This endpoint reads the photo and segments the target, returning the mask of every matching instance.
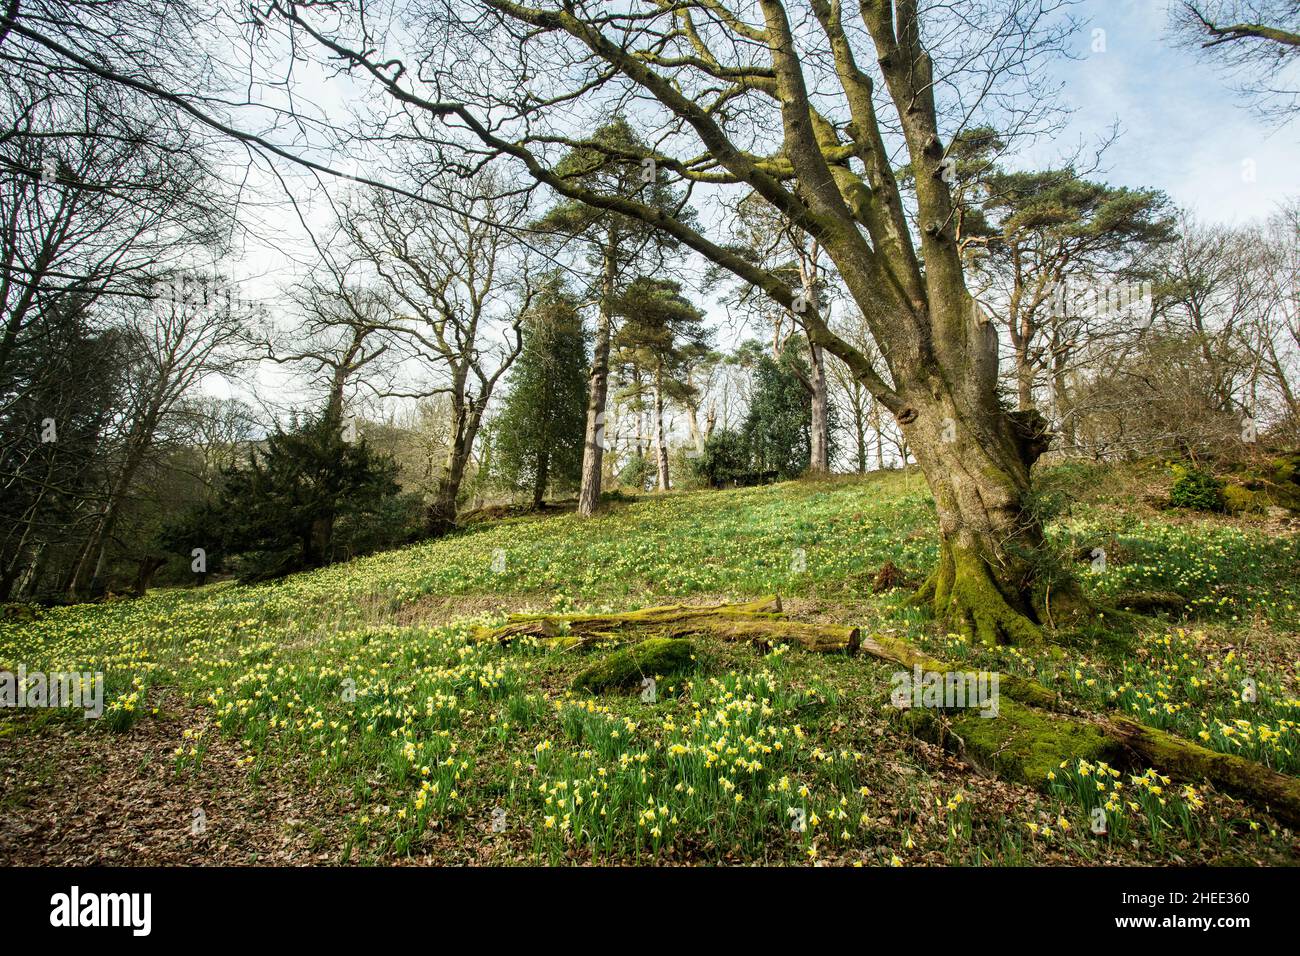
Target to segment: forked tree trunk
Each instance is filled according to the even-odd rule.
[[[157,572],[166,562],[166,558],[154,555],[150,555],[139,559],[137,567],[137,575],[133,587],[133,592],[136,597],[143,597],[152,585],[153,579]]]
[[[425,518],[426,532],[432,536],[441,536],[455,529],[459,493],[472,447],[481,419],[481,410],[475,403],[462,401],[454,405],[451,440],[449,444],[443,471],[439,479],[433,500],[427,509]]]

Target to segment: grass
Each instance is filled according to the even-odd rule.
[[[470,628],[523,608],[615,610],[676,598],[781,594],[798,613],[907,637],[941,657],[1033,677],[1091,709],[1122,709],[1137,719],[1293,774],[1300,772],[1295,669],[1300,550],[1296,538],[1248,521],[1160,512],[1137,502],[1127,476],[1063,468],[1044,483],[1069,501],[1049,529],[1065,553],[1100,545],[1110,555],[1104,571],[1076,568],[1102,597],[1133,588],[1175,589],[1188,600],[1182,617],[1117,634],[1104,622],[1038,652],[971,647],[905,607],[903,590],[872,598],[871,581],[886,561],[918,581],[936,556],[932,506],[918,475],[902,473],[618,502],[592,522],[568,515],[487,522],[452,537],[267,584],[153,591],[143,599],[45,611],[36,620],[0,623],[0,666],[104,672],[108,718],[89,727],[59,711],[5,713],[0,734],[100,734],[105,748],[161,712],[164,689],[191,706],[172,758],[178,780],[204,771],[217,738],[235,743],[234,768],[247,788],[292,786],[321,796],[344,823],[338,861],[446,860],[451,849],[489,863],[647,862],[933,864],[1288,862],[1292,834],[1264,815],[1210,790],[1170,786],[1153,773],[1118,776],[1090,765],[1065,765],[1039,790],[979,776],[901,730],[888,698],[894,667],[875,660],[815,656],[784,648],[762,658],[747,646],[699,643],[685,672],[656,676],[655,693],[576,694],[573,678],[609,652],[554,652],[526,639],[504,648],[469,641]]]

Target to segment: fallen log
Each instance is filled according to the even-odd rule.
[[[1215,788],[1264,808],[1288,825],[1300,826],[1300,780],[1238,755],[1217,752],[1117,713],[1098,715],[1081,710],[1038,682],[1000,672],[999,693],[1003,697],[996,717],[987,718],[968,710],[947,713],[942,721],[934,710],[905,710],[902,718],[911,732],[957,750],[966,760],[1007,777],[1045,790],[1048,772],[1059,768],[1061,761],[1104,760],[1115,766],[1141,770],[1150,767],[1185,782],[1209,781]],[[911,668],[918,665],[925,671],[946,673],[963,669],[938,660],[901,640],[871,634],[860,639],[862,653]]]
[[[1160,613],[1179,614],[1188,608],[1188,599],[1178,592],[1158,590],[1146,590],[1121,593],[1114,601],[1115,606],[1121,609],[1144,614]]]
[[[526,637],[549,641],[556,649],[580,649],[599,642],[625,643],[650,637],[681,638],[699,635],[730,641],[749,641],[765,652],[778,644],[794,644],[816,653],[856,653],[860,639],[859,628],[840,625],[826,625],[792,621],[783,616],[781,601],[776,595],[745,603],[710,605],[667,605],[614,614],[514,614],[501,627],[476,629],[473,639],[504,644]]]
[[[666,625],[665,635],[678,637],[701,633],[727,641],[749,641],[765,653],[782,644],[796,644],[805,650],[818,653],[834,653],[852,655],[857,653],[861,639],[860,629],[852,626],[815,624],[791,621],[786,619],[755,616],[751,618],[740,617],[720,618],[709,622],[703,628],[696,622],[690,621]]]

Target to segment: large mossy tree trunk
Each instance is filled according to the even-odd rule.
[[[1041,639],[1041,625],[1049,614],[1051,598],[1042,573],[1045,546],[1042,524],[1030,505],[1030,469],[1048,445],[1047,425],[1037,412],[1009,412],[970,388],[965,393],[941,394],[902,425],[935,499],[939,525],[940,552],[937,565],[915,599],[929,607],[950,630],[986,643],[1032,643]],[[1060,585],[1056,597],[1059,614],[1065,615],[1078,608],[1078,590],[1067,582]]]

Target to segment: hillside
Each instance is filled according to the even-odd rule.
[[[976,648],[906,606],[907,588],[872,587],[891,562],[903,584],[919,584],[938,553],[930,497],[916,472],[613,501],[592,521],[565,514],[486,521],[447,538],[264,584],[151,591],[145,598],[54,609],[0,624],[0,668],[105,672],[107,719],[87,722],[58,711],[8,710],[0,719],[2,862],[92,863],[408,862],[423,863],[741,862],[867,864],[1284,863],[1297,857],[1294,833],[1256,805],[1160,773],[1067,760],[1040,781],[995,775],[960,759],[960,748],[915,737],[889,699],[897,665],[865,656],[834,656],[694,638],[692,659],[658,678],[655,694],[573,692],[574,676],[614,650],[567,651],[533,639],[502,646],[473,639],[475,626],[497,624],[511,611],[625,610],[670,601],[705,603],[779,594],[792,618],[859,625],[864,633],[902,638],[945,660],[1037,680],[1083,711],[1118,711],[1189,740],[1298,775],[1296,662],[1300,657],[1300,541],[1286,520],[1198,515],[1158,508],[1166,472],[1159,465],[1112,472],[1072,465],[1046,475],[1043,507],[1054,511],[1049,534],[1067,555],[1106,549],[1104,570],[1085,558],[1075,568],[1103,601],[1134,591],[1178,592],[1185,605],[1166,617],[1103,619],[1038,649]],[[1106,833],[1091,832],[1096,806],[1107,808]]]

